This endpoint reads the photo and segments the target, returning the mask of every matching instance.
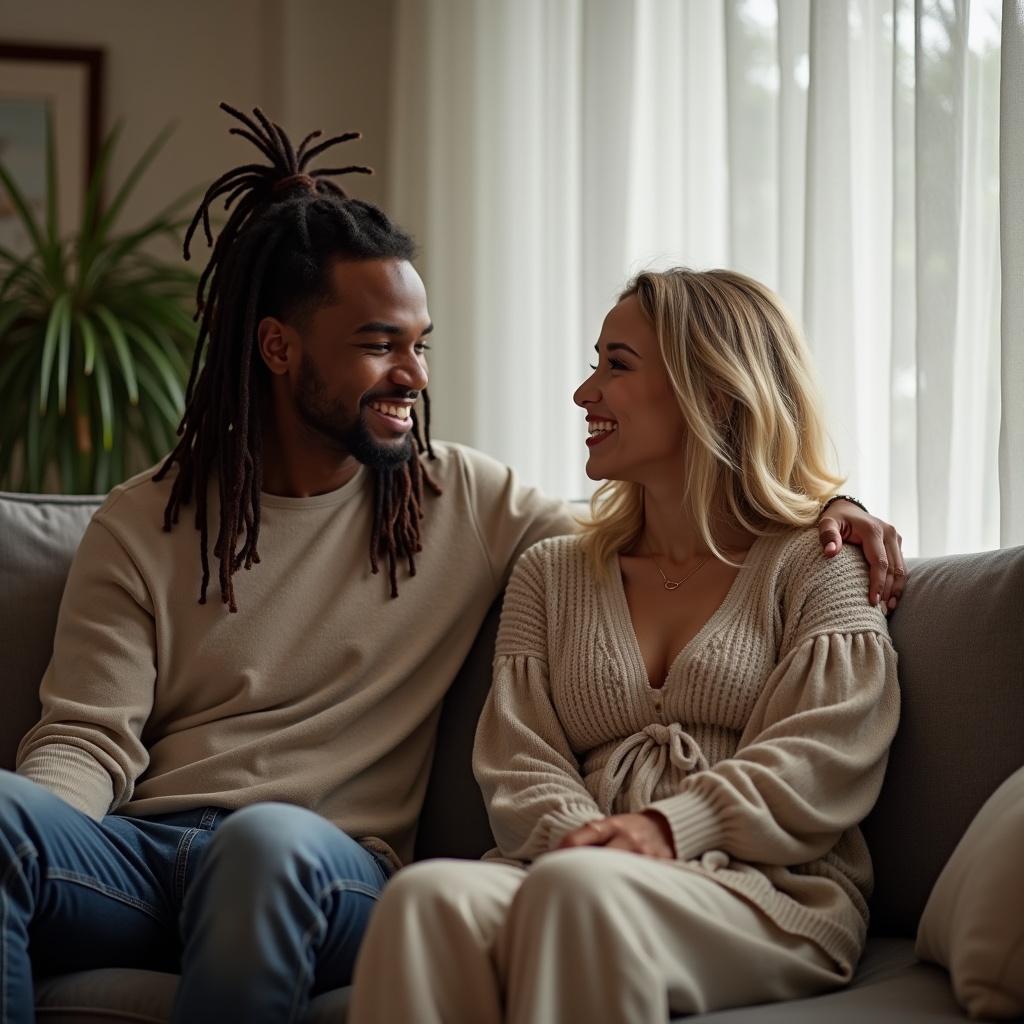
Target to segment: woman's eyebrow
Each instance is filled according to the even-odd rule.
[[[631,354],[638,359],[642,360],[642,356],[627,344],[622,342],[609,342],[606,347],[606,352],[621,351],[625,351]],[[600,348],[599,344],[594,344],[595,351],[600,355]]]

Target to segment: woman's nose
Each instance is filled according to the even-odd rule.
[[[594,380],[595,373],[592,373],[576,390],[573,396],[573,400],[576,405],[583,407],[587,404],[598,401],[600,397],[600,391]]]

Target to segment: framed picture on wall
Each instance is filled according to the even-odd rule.
[[[44,218],[46,205],[47,117],[53,122],[56,157],[59,230],[63,234],[78,227],[80,220],[88,178],[97,158],[101,139],[101,113],[103,82],[103,50],[27,45],[0,42],[0,159],[17,182],[39,218]],[[0,187],[0,245],[17,253],[26,252],[29,244],[18,218],[12,213],[9,195]]]

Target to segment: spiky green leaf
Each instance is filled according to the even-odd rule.
[[[135,360],[132,354],[121,322],[104,306],[96,306],[95,313],[107,331],[115,351],[129,399],[132,405],[136,405],[139,399]]]
[[[173,404],[176,411],[174,425],[184,412],[184,390],[179,376],[158,343],[136,324],[126,321],[125,328],[139,347],[146,355],[155,368],[163,385],[164,391]]]
[[[99,221],[103,191],[108,165],[117,142],[123,128],[123,122],[119,121],[104,141],[90,177],[83,212],[81,231],[79,236],[80,260],[85,259],[87,254],[81,251],[92,243],[95,226]]]
[[[134,189],[139,179],[143,175],[164,145],[176,126],[172,124],[165,125],[132,168],[109,207],[105,212],[96,229],[96,234],[99,239],[105,238],[118,216],[123,205]]]
[[[101,417],[102,431],[102,449],[109,453],[113,448],[114,426],[114,403],[109,369],[102,345],[97,345],[96,352],[95,373],[94,378]]]
[[[85,313],[78,313],[75,318],[83,340],[84,358],[84,373],[87,377],[92,375],[96,358],[96,350],[99,343],[91,320]]]
[[[154,406],[161,414],[172,430],[176,430],[181,417],[180,412],[165,391],[160,379],[147,367],[145,363],[140,363],[138,367],[139,381]]]
[[[47,104],[46,111],[46,184],[47,199],[46,208],[46,230],[47,238],[51,252],[59,246],[59,225],[58,192],[56,162],[56,142],[51,108]]]
[[[59,332],[57,361],[58,401],[58,409],[61,416],[65,414],[67,403],[67,388],[71,357],[72,316],[69,302],[63,308]]]
[[[70,308],[70,295],[62,294],[57,298],[52,307],[47,322],[42,354],[39,393],[39,414],[45,416],[48,403],[48,396],[53,365],[60,336]]]

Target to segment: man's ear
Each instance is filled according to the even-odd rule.
[[[287,374],[290,369],[297,365],[301,357],[297,332],[275,317],[265,317],[259,323],[257,329],[257,341],[261,357],[271,373],[280,376]]]

